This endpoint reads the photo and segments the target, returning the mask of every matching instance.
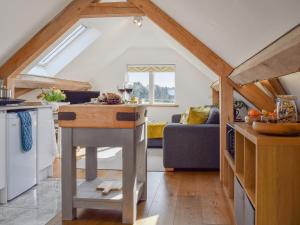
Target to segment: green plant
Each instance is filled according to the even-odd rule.
[[[41,99],[46,101],[49,102],[58,102],[62,101],[66,99],[66,96],[63,91],[62,91],[58,89],[53,89],[55,88],[45,91],[43,90],[41,95],[40,96]]]

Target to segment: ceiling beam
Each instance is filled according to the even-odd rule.
[[[271,78],[273,79],[269,79],[269,81],[272,86],[277,94],[278,95],[284,95],[288,94],[287,92],[282,85],[280,80],[277,78]]]
[[[287,93],[284,89],[280,82],[281,81],[277,78],[273,78],[269,80],[266,80],[260,81],[260,84],[268,91],[272,94],[275,99],[278,95],[286,95]]]
[[[68,6],[51,21],[42,29],[36,34],[20,49],[7,61],[0,67],[0,79],[4,79],[7,83],[8,78],[12,78],[16,76],[22,72],[26,67],[45,50],[52,44],[74,24],[80,18],[80,14],[82,10],[90,4],[93,0],[73,0]]]
[[[127,0],[134,4],[138,8],[144,12],[147,17],[148,17],[161,28],[170,35],[199,59],[218,75],[225,77],[229,75],[232,72],[233,68],[203,43],[177,22],[163,11],[151,1],[147,0]]]
[[[235,83],[242,84],[250,83],[255,81],[264,80],[290,74],[296,72],[300,71],[300,24],[298,26],[277,40],[257,54],[242,64],[233,71],[230,77]]]
[[[232,86],[237,93],[238,93],[259,109],[261,110],[264,109],[269,111],[273,111],[275,107],[275,98],[268,95],[256,85],[254,83],[243,85],[238,85],[228,78],[227,77],[228,83],[228,84]],[[214,91],[219,92],[220,90],[220,81],[216,81],[212,83],[211,87]]]
[[[80,17],[83,18],[88,18],[107,17],[122,17],[139,16],[143,16],[146,14],[132,4],[128,2],[115,2],[113,3],[93,3],[91,4],[81,12]]]
[[[38,76],[28,75],[18,75],[14,80],[15,89],[43,89],[56,88],[64,90],[87,90],[91,89],[91,87],[90,83],[86,82],[77,81],[54,78]]]
[[[243,85],[238,85],[229,79],[228,79],[231,84],[236,91],[250,102],[259,109],[261,110],[263,109],[272,112],[275,108],[275,99],[272,97],[268,95],[256,85],[254,83]]]
[[[32,91],[34,89],[26,88],[18,88],[16,89],[15,90],[14,97],[17,98],[18,98],[23,95]]]

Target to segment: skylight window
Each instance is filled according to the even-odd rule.
[[[39,61],[38,64],[40,66],[45,66],[60,53],[69,45],[78,37],[84,32],[86,31],[87,27],[83,25],[80,25],[75,29],[68,35],[54,48]]]
[[[82,25],[79,25],[74,28],[53,46],[36,62],[27,67],[23,72],[25,74],[40,76],[46,76],[51,77],[56,76],[60,72],[77,57],[87,48],[95,41],[100,37],[101,33],[98,29],[93,28]]]

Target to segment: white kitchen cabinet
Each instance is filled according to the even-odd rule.
[[[5,162],[6,154],[5,155],[6,149],[6,128],[6,113],[1,111],[0,112],[0,189],[1,189],[5,188],[6,184],[6,166]]]
[[[49,108],[40,108],[39,110],[38,108],[37,127],[37,146],[38,172],[39,180],[41,180],[47,177],[51,172],[48,171],[52,169],[52,165],[55,154],[56,147],[53,119],[53,114],[51,109]]]

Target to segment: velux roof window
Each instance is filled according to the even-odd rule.
[[[99,37],[101,33],[97,29],[89,28],[84,25],[80,24],[80,25],[76,26],[73,30],[66,35],[59,41],[52,46],[51,45],[51,50],[42,55],[40,59],[33,65],[27,70],[23,71],[25,74],[41,76],[47,76],[52,77],[56,75],[63,69],[73,60],[78,56],[88,47]]]
[[[85,31],[86,31],[87,27],[83,25],[80,25],[68,35],[54,48],[39,61],[38,64],[40,66],[45,66],[55,57],[61,52],[71,43]]]

